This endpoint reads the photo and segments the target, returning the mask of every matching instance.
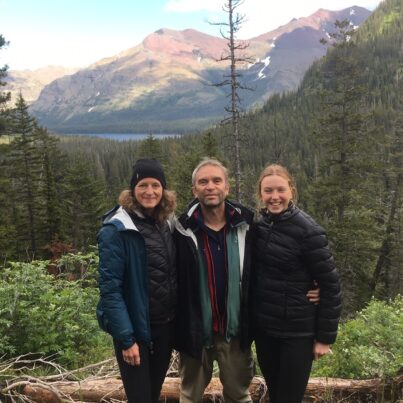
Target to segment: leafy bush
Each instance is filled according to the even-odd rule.
[[[91,251],[84,253],[80,252],[74,253],[66,253],[59,258],[56,265],[59,275],[69,280],[74,279],[78,279],[85,280],[82,285],[89,286],[97,286],[98,271],[97,271],[99,259],[98,252],[96,247],[89,247]]]
[[[48,355],[55,354],[63,365],[76,366],[103,358],[107,353],[110,357],[110,340],[99,330],[95,316],[95,308],[98,298],[98,290],[93,287],[83,287],[82,280],[69,281],[47,274],[47,261],[35,261],[31,263],[10,263],[9,267],[2,269],[0,273],[0,355],[10,356],[31,353],[37,353]]]
[[[396,375],[403,367],[403,300],[402,296],[397,296],[394,301],[384,302],[373,299],[366,308],[357,314],[356,318],[345,323],[340,326],[338,338],[332,349],[334,355],[327,355],[315,363],[312,376],[323,376],[360,379],[376,377],[387,377]]]

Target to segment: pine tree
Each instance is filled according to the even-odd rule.
[[[172,154],[170,160],[175,162],[169,168],[168,170],[171,186],[176,191],[177,197],[177,209],[180,214],[186,210],[189,203],[193,198],[192,187],[192,173],[194,169],[200,161],[203,156],[205,156],[197,144],[194,144],[192,148],[185,151],[182,147],[178,146],[175,150],[172,150]]]
[[[41,232],[43,216],[43,204],[42,191],[43,187],[42,170],[42,154],[37,142],[37,121],[28,114],[28,107],[21,95],[20,95],[11,114],[10,125],[14,137],[10,145],[10,151],[7,162],[12,185],[12,192],[15,203],[14,214],[15,224],[17,229],[18,251],[21,254],[25,252],[31,258],[37,254],[42,236]]]
[[[43,199],[45,214],[44,213],[43,231],[46,243],[49,244],[55,239],[62,235],[61,230],[61,190],[58,182],[62,181],[63,173],[65,166],[65,157],[57,147],[59,140],[48,133],[47,129],[39,127],[35,131],[37,147],[41,150],[42,158],[42,167]]]
[[[139,157],[142,158],[154,158],[162,162],[162,154],[161,141],[156,138],[153,134],[149,134],[146,139],[142,141],[140,146],[139,149]]]
[[[102,182],[94,176],[90,162],[86,160],[84,155],[76,155],[75,158],[70,159],[70,164],[65,173],[63,183],[61,203],[62,209],[62,224],[64,239],[69,242],[77,249],[85,249],[96,243],[96,234],[101,224],[101,216],[109,206],[106,206],[106,189],[105,182]]]
[[[389,157],[384,170],[384,175],[386,179],[385,188],[384,192],[386,196],[382,198],[383,209],[385,212],[385,229],[382,242],[376,264],[371,281],[371,290],[387,298],[392,298],[396,295],[401,292],[401,272],[403,241],[402,227],[403,213],[403,116],[402,103],[393,114],[392,123],[392,130],[389,141],[388,150]],[[397,75],[396,86],[400,94],[403,103],[403,86],[399,79],[399,75]]]
[[[13,212],[15,205],[13,202],[12,193],[11,180],[7,163],[8,154],[10,150],[10,146],[3,143],[0,147],[0,207],[1,205],[0,214],[0,267],[8,260],[16,257],[16,230],[15,223],[13,219]]]
[[[11,96],[9,92],[5,92],[1,91],[1,88],[6,85],[5,80],[7,73],[8,66],[6,65],[0,68],[0,135],[1,136],[6,133],[7,123],[8,122],[6,110],[7,103],[10,99]],[[0,50],[5,47],[8,43],[2,35],[0,35]]]
[[[318,165],[317,180],[313,185],[312,190],[317,206],[316,210],[321,212],[322,219],[329,231],[330,238],[334,240],[333,249],[342,278],[344,287],[344,298],[346,306],[352,309],[357,308],[356,303],[363,298],[356,293],[358,283],[368,284],[370,269],[374,263],[373,249],[378,247],[378,230],[375,219],[376,211],[368,200],[377,163],[377,154],[370,136],[371,117],[366,106],[367,93],[361,81],[361,68],[355,43],[352,39],[353,32],[348,21],[336,22],[338,31],[331,36],[336,40],[323,64],[322,71],[321,107],[318,111],[318,120],[319,126],[315,133],[314,143],[316,144]]]

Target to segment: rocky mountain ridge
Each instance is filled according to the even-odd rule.
[[[74,74],[79,68],[68,68],[61,66],[47,66],[45,67],[33,70],[13,70],[9,71],[5,79],[6,85],[5,90],[11,92],[11,102],[14,104],[21,91],[21,93],[28,104],[30,104],[37,100],[42,90],[46,85],[59,78],[68,75]]]
[[[39,97],[32,105],[31,110],[41,123],[51,129],[63,132],[181,132],[203,128],[223,118],[228,89],[212,85],[222,81],[227,65],[216,61],[225,52],[226,40],[190,29],[179,31],[163,28],[147,36],[142,43],[115,56],[104,59],[71,75],[60,78],[45,86]],[[255,62],[242,67],[242,82],[255,90],[242,92],[243,107],[247,109],[265,101],[271,94],[296,89],[305,71],[315,59],[325,54],[326,48],[318,42],[331,31],[335,21],[348,18],[353,26],[358,26],[371,14],[368,10],[356,6],[337,12],[321,10],[306,18],[295,19],[271,32],[251,39],[245,52]]]

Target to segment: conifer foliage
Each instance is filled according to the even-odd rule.
[[[21,95],[16,103],[15,107],[11,112],[11,128],[12,132],[18,134],[13,140],[11,144],[11,151],[9,156],[8,165],[9,172],[12,173],[14,209],[14,217],[19,240],[17,247],[20,253],[26,251],[29,256],[33,257],[37,252],[41,236],[40,224],[43,220],[42,197],[42,179],[41,175],[42,167],[42,153],[38,144],[38,134],[36,122],[28,113],[28,107]]]
[[[357,283],[365,279],[365,267],[372,266],[374,257],[369,251],[377,245],[373,242],[377,229],[373,210],[368,202],[368,197],[373,179],[376,174],[374,159],[378,156],[375,144],[372,140],[371,113],[366,104],[368,92],[361,80],[360,58],[356,43],[352,38],[354,33],[349,21],[336,21],[336,31],[331,36],[335,41],[326,58],[320,66],[319,75],[322,84],[315,89],[321,102],[317,109],[317,128],[313,133],[311,141],[319,162],[316,177],[312,191],[315,196],[316,209],[329,231],[330,236],[337,241],[333,248],[341,275],[344,279],[344,300],[347,305],[353,302]],[[351,242],[352,233],[356,234],[355,241]]]
[[[2,145],[0,163],[2,168],[0,176],[1,202],[2,202],[0,232],[0,252],[2,260],[16,259],[29,260],[47,255],[51,243],[57,241],[71,243],[77,250],[95,243],[95,235],[100,223],[100,216],[107,200],[105,183],[96,176],[95,170],[83,154],[78,153],[73,157],[68,158],[58,147],[58,140],[49,134],[47,130],[39,126],[36,120],[30,115],[25,100],[20,95],[14,107],[8,111],[11,143]]]
[[[7,103],[10,99],[10,93],[8,92],[1,91],[2,87],[6,86],[5,79],[7,72],[8,66],[7,65],[0,67],[0,137],[6,132],[7,123],[6,110]],[[4,37],[0,34],[0,50],[8,44]]]

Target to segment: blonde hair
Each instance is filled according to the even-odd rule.
[[[261,197],[261,186],[262,182],[265,177],[273,175],[277,175],[282,177],[287,180],[289,186],[291,190],[293,203],[297,202],[298,195],[294,179],[286,168],[278,164],[271,164],[266,166],[261,173],[257,183],[256,193],[258,202],[260,205]]]
[[[163,190],[162,197],[158,205],[153,209],[152,216],[157,222],[161,222],[165,220],[174,212],[176,205],[176,192],[164,189]],[[137,200],[131,190],[123,190],[120,194],[118,199],[118,203],[125,209],[130,212],[134,212],[136,210],[143,211],[143,208]]]
[[[207,166],[212,166],[219,167],[223,171],[226,183],[229,183],[229,175],[228,170],[221,162],[216,159],[206,157],[201,160],[201,161],[196,167],[194,170],[192,174],[192,184],[194,187],[197,173],[202,167]]]

